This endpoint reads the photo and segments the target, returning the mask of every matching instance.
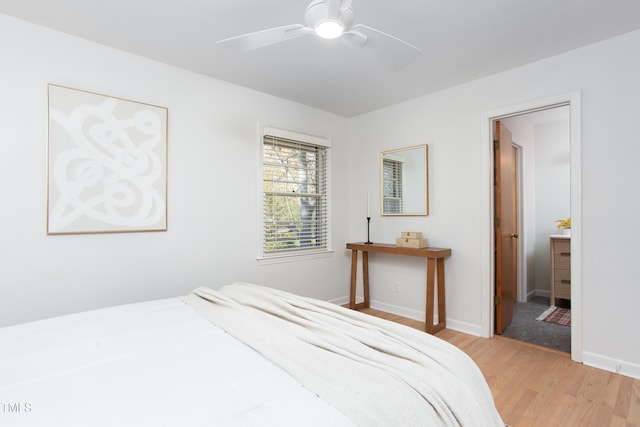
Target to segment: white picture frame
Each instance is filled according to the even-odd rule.
[[[49,83],[48,88],[47,182],[47,234],[74,234],[161,231],[167,231],[167,144],[168,108],[71,88]]]

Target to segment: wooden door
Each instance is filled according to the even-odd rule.
[[[501,334],[513,319],[513,304],[517,297],[517,206],[514,151],[512,147],[512,134],[501,122],[496,121],[495,126],[494,158],[495,172],[495,242],[496,310],[496,333]]]

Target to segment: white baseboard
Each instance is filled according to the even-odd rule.
[[[386,303],[375,300],[371,300],[370,304],[372,308],[389,313],[424,322],[425,318],[425,313],[422,311]],[[481,336],[481,326],[464,322],[449,318],[446,318],[446,328],[476,336]],[[346,296],[328,301],[340,305],[348,304],[350,298]],[[437,317],[434,317],[434,322],[436,321]],[[357,300],[359,303],[361,300]]]
[[[640,379],[640,365],[630,362],[612,358],[588,352],[583,352],[583,364],[593,367],[616,373],[630,377]]]
[[[401,316],[420,321],[424,321],[425,312],[421,311],[407,308],[375,300],[371,300],[370,303],[371,308],[393,314]],[[328,301],[340,305],[344,305],[349,303],[349,297],[343,297]],[[362,302],[362,298],[356,299],[356,303]]]
[[[549,298],[550,296],[550,291],[548,290],[541,290],[537,289],[533,291],[533,295],[536,296]]]
[[[421,311],[391,304],[375,300],[371,300],[371,307],[378,310],[397,315],[424,322],[425,318],[425,314],[424,311]]]
[[[344,305],[349,303],[349,296],[343,296],[345,297],[341,297],[329,300],[326,302],[332,303],[338,305]]]
[[[447,329],[451,329],[460,332],[479,337],[482,337],[482,328],[478,325],[472,324],[465,322],[460,321],[453,319],[447,318],[447,326],[446,324]]]

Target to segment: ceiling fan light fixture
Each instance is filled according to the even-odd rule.
[[[339,21],[335,20],[328,19],[320,22],[315,26],[315,31],[317,35],[323,38],[328,39],[334,39],[341,36],[344,31],[343,25]]]

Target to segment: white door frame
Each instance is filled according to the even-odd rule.
[[[526,278],[527,272],[526,265],[526,255],[525,250],[526,244],[526,238],[524,230],[525,221],[524,217],[523,186],[523,147],[513,140],[512,147],[516,149],[515,167],[516,173],[516,184],[515,188],[517,201],[517,227],[515,231],[518,235],[517,244],[517,291],[516,300],[519,302],[526,302],[528,296],[525,284],[527,284]]]
[[[570,112],[570,156],[571,165],[570,180],[571,218],[572,222],[571,233],[571,338],[571,356],[574,361],[583,362],[582,309],[582,245],[581,158],[581,97],[580,90],[566,94],[556,95],[483,113],[481,118],[482,142],[481,158],[482,170],[482,223],[481,308],[481,333],[483,337],[493,337],[495,329],[493,295],[495,294],[494,243],[493,145],[492,122],[499,119],[562,105],[568,105]]]

